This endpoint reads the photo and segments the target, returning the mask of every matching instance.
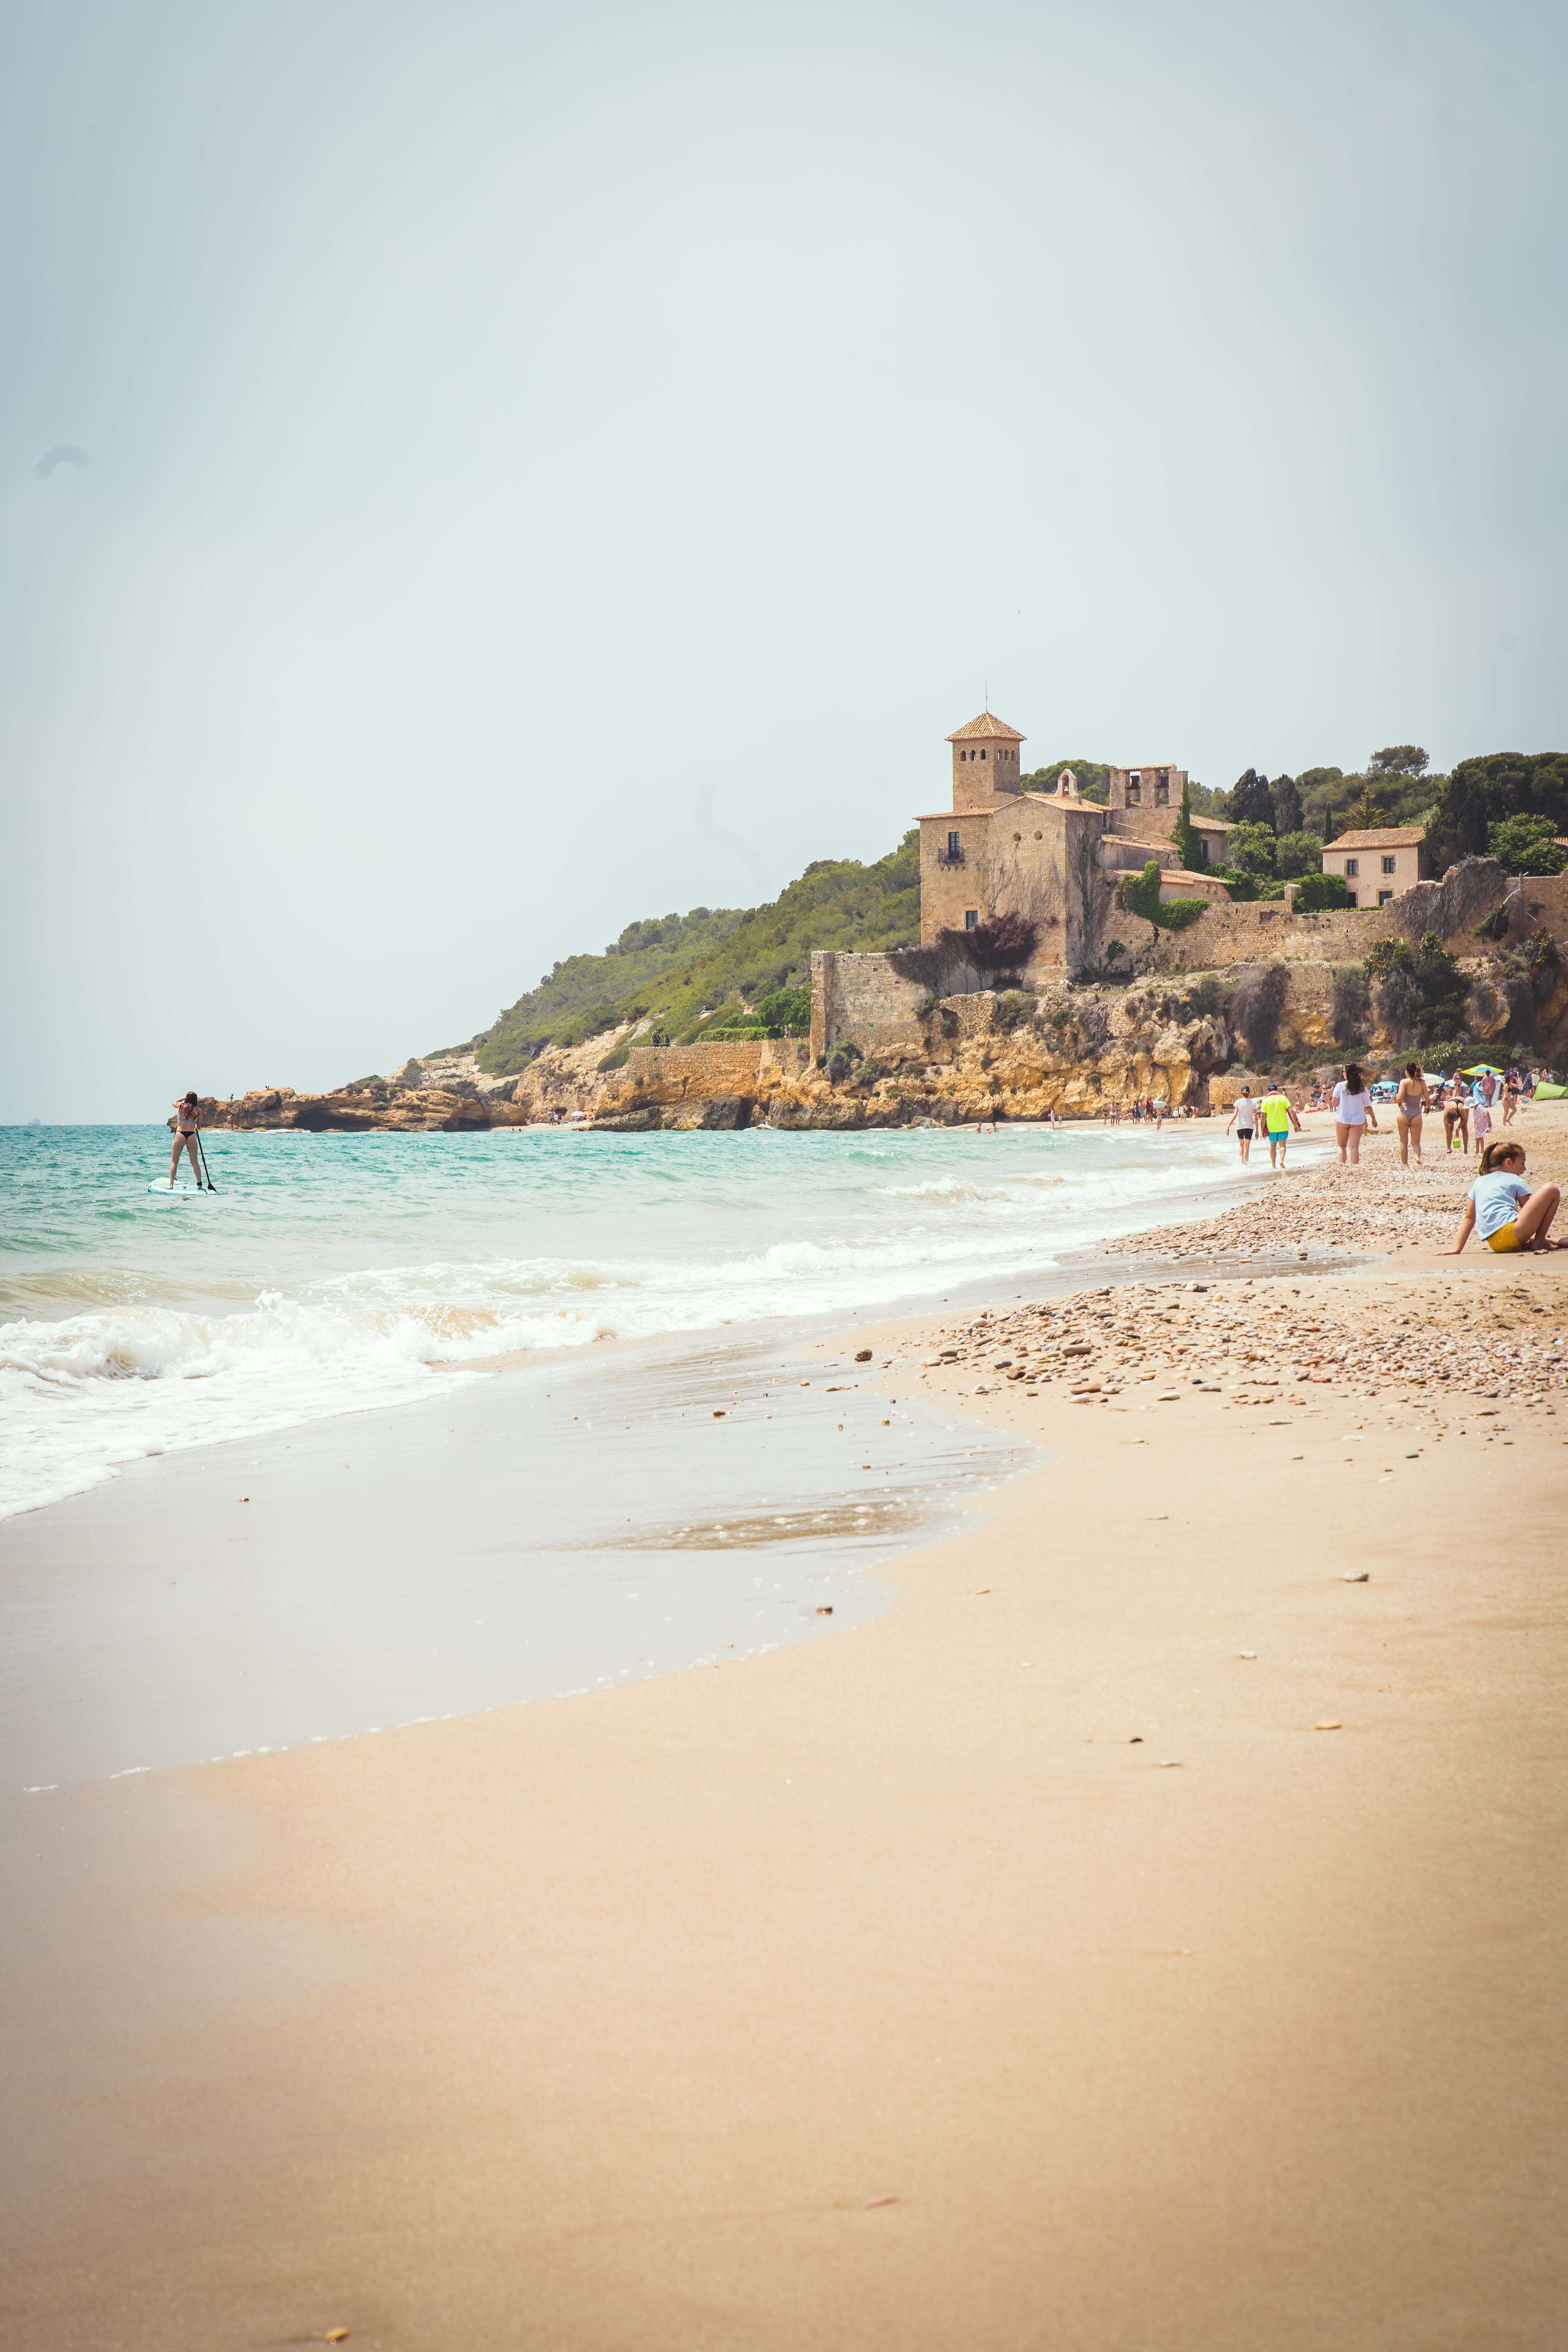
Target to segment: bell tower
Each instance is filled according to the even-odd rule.
[[[995,807],[1000,800],[1021,791],[1021,747],[1026,738],[987,710],[946,738],[952,748],[952,807],[956,811]]]

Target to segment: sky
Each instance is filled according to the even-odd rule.
[[[161,1119],[174,1093],[341,1083],[472,1035],[566,953],[601,948],[636,917],[769,898],[814,856],[878,856],[948,793],[946,733],[988,705],[1027,735],[1024,758],[1181,763],[1211,786],[1420,741],[1438,768],[1471,752],[1568,745],[1568,442],[1565,432],[1568,13],[1549,5],[1122,0],[0,0],[0,1120]]]

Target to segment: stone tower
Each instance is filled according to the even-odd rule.
[[[995,807],[999,799],[1021,791],[1021,746],[1026,738],[987,710],[946,738],[952,747],[952,807],[956,811]]]

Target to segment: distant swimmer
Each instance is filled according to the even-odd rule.
[[[198,1153],[199,1119],[197,1097],[193,1089],[171,1106],[175,1113],[174,1138],[168,1181],[169,1189],[173,1189],[176,1180],[182,1150],[188,1150],[193,1174],[197,1189],[202,1189],[203,1180]]]

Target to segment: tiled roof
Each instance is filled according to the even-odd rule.
[[[1324,845],[1325,851],[1351,851],[1419,846],[1426,838],[1425,826],[1363,830],[1345,833]]]
[[[951,742],[982,739],[998,739],[1017,742],[1026,740],[1019,731],[1002,721],[987,710],[945,738]]]
[[[1193,814],[1189,820],[1194,829],[1206,831],[1228,833],[1232,826],[1227,821],[1216,820],[1202,815]]]

